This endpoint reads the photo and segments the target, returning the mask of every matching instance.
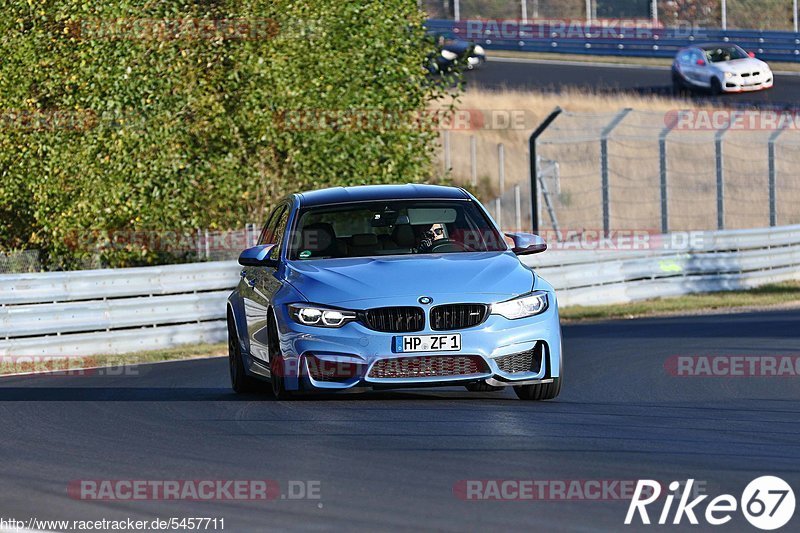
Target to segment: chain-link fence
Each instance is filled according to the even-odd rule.
[[[625,109],[615,112],[593,113],[561,113],[537,140],[535,154],[537,173],[536,215],[539,231],[593,231],[644,230],[656,232],[751,228],[800,223],[800,116],[793,113],[713,110],[658,112]],[[443,132],[443,151],[440,162],[458,182],[470,185],[484,199],[495,218],[507,229],[532,229],[528,144],[500,145],[483,141],[478,133]]]
[[[423,0],[421,5],[430,18],[463,20],[470,19],[517,19],[524,20],[547,19],[582,19],[589,20],[625,18],[629,19],[648,20],[667,27],[687,24],[698,27],[736,29],[779,30],[797,31],[797,2],[793,0]]]

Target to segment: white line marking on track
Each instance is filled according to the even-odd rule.
[[[568,66],[576,66],[641,70],[668,71],[672,68],[667,66],[643,65],[627,64],[603,62],[598,62],[571,60],[522,58],[487,56],[487,61],[511,63],[536,64]],[[773,70],[774,75],[800,77],[800,72],[784,71]]]

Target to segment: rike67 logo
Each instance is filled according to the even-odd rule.
[[[677,481],[670,483],[661,511],[655,519],[659,525],[671,524],[676,525],[681,524],[684,519],[694,525],[699,524],[698,516],[704,519],[707,524],[717,526],[730,522],[738,508],[752,526],[762,530],[775,530],[787,524],[792,518],[795,508],[795,495],[790,485],[780,478],[772,476],[762,476],[750,482],[744,490],[739,501],[731,494],[722,494],[705,503],[705,511],[701,513],[702,505],[709,495],[698,495],[690,501],[694,479],[690,479],[684,484]],[[624,523],[628,525],[637,522],[636,517],[645,525],[651,524],[651,519],[647,508],[662,497],[662,485],[654,480],[638,480]],[[678,502],[673,512],[673,503],[677,496]]]

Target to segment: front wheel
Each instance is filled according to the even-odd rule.
[[[673,72],[672,79],[673,93],[677,95],[682,95],[689,92],[688,88],[683,79],[681,75],[676,72]]]
[[[711,83],[711,94],[715,96],[719,96],[723,91],[722,84],[719,79],[715,78],[712,78]]]
[[[286,389],[285,370],[284,359],[280,349],[280,344],[278,334],[277,324],[273,314],[270,318],[268,333],[269,337],[269,359],[271,386],[273,395],[276,400],[285,400],[291,398],[291,393]]]
[[[232,389],[238,394],[253,392],[258,390],[260,384],[257,380],[248,375],[245,370],[239,341],[235,326],[229,316],[228,323],[228,347],[229,369]]]
[[[555,398],[559,395],[561,388],[561,378],[559,377],[554,378],[552,383],[539,384],[519,386],[515,386],[514,390],[520,400],[525,400],[537,401],[544,400],[550,400]]]

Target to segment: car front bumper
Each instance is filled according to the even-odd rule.
[[[405,334],[377,332],[355,321],[337,329],[303,326],[290,319],[287,314],[279,318],[281,332],[280,340],[286,387],[291,390],[339,390],[359,388],[389,388],[455,385],[482,382],[495,386],[507,386],[549,382],[561,374],[561,336],[557,306],[553,297],[550,307],[543,313],[534,317],[512,320],[492,314],[482,323],[474,327],[446,332],[427,329]],[[394,353],[395,337],[406,335],[444,335],[456,333],[461,334],[461,349],[456,352],[432,352]],[[534,364],[528,367],[527,362],[531,357]]]
[[[754,77],[748,77],[734,76],[730,78],[724,79],[722,86],[724,92],[746,92],[762,90],[771,88],[774,83],[774,75],[770,72]]]

